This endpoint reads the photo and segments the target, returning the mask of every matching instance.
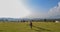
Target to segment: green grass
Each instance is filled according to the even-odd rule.
[[[0,32],[60,32],[60,23],[47,22],[33,22],[33,28],[31,29],[29,25],[29,22],[24,22],[26,23],[22,22],[0,22]]]

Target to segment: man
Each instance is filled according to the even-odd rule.
[[[32,21],[30,21],[30,27],[32,30]]]

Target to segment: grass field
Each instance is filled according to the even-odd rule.
[[[33,28],[31,29],[29,25],[29,22],[0,22],[0,32],[60,32],[60,23],[47,22],[33,22]]]

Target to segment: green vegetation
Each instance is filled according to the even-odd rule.
[[[29,25],[29,22],[0,22],[0,32],[60,32],[60,23],[48,22],[33,22],[33,28],[31,29]]]

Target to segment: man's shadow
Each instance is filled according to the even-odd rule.
[[[48,31],[51,32],[51,30],[45,28],[42,28],[43,27],[31,26],[37,28],[37,29],[32,29],[36,31],[41,32],[41,31]],[[38,30],[37,30],[38,29]]]

